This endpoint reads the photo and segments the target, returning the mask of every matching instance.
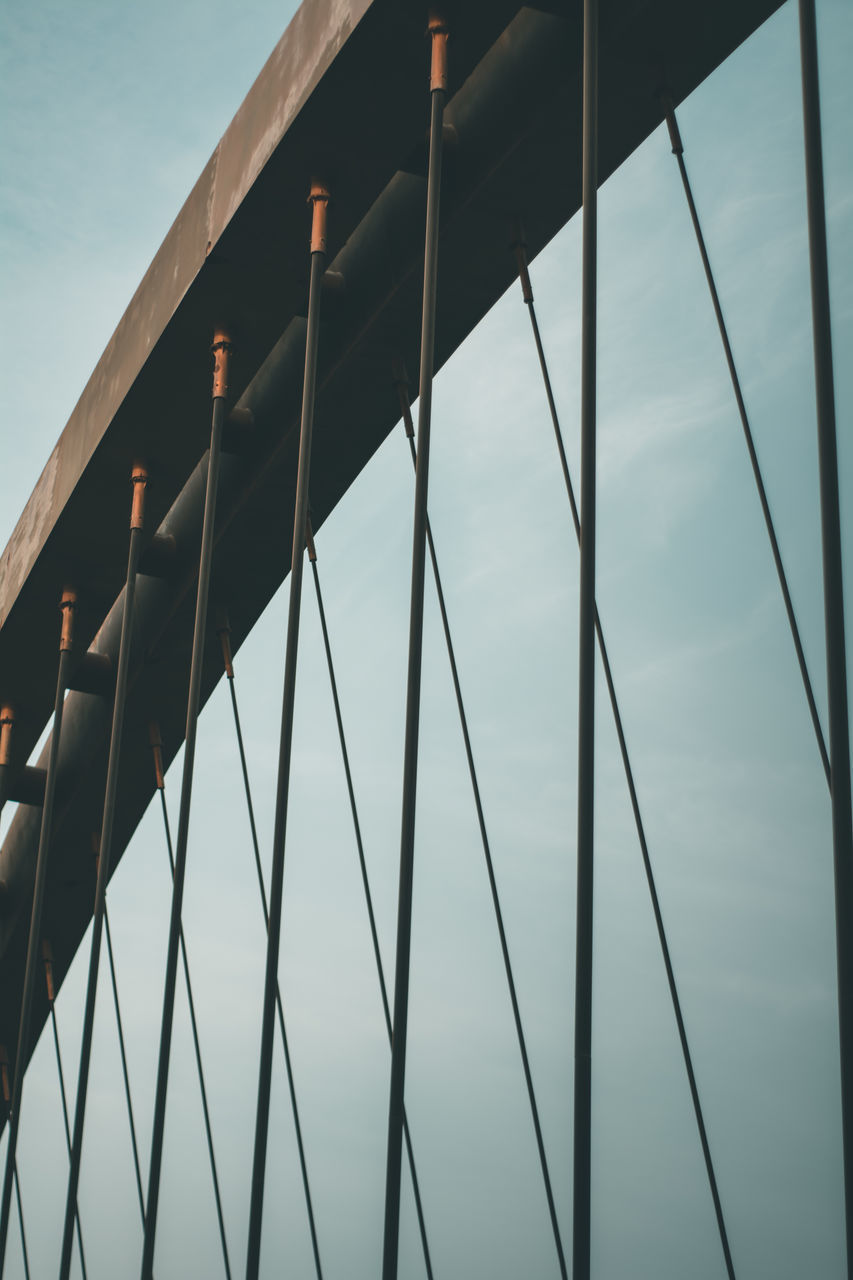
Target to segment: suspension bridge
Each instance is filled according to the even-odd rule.
[[[324,1222],[311,1197],[311,1146],[298,1123],[298,1051],[290,1052],[277,982],[291,773],[299,777],[299,738],[292,738],[303,571],[311,578],[322,626],[313,643],[328,667],[360,884],[379,974],[377,1010],[394,1036],[383,1201],[383,1274],[397,1275],[401,1185],[410,1228],[399,1272],[439,1273],[449,1248],[430,1229],[430,1192],[417,1175],[418,1134],[403,1109],[414,833],[431,820],[416,801],[423,580],[434,581],[456,706],[494,919],[527,1112],[541,1219],[537,1252],[557,1274],[589,1274],[592,1192],[590,1165],[592,846],[594,720],[613,724],[678,1038],[721,1274],[738,1270],[718,1175],[655,879],[618,687],[595,602],[594,537],[583,538],[580,583],[580,724],[577,832],[561,833],[565,858],[580,866],[574,1038],[574,1173],[570,1179],[542,1117],[492,852],[463,691],[426,503],[432,378],[510,286],[531,321],[529,377],[541,378],[541,410],[553,429],[553,465],[565,488],[567,530],[595,529],[596,190],[662,124],[683,188],[752,471],[816,757],[833,817],[839,923],[850,888],[850,790],[829,781],[849,777],[843,663],[840,530],[832,514],[832,404],[816,78],[810,8],[803,4],[803,62],[831,692],[813,686],[738,373],[688,172],[690,153],[678,124],[680,104],[778,8],[775,4],[724,5],[705,23],[668,4],[607,6],[599,23],[595,4],[449,6],[442,12],[376,2],[358,6],[303,5],[241,107],[136,293],[57,446],[3,555],[0,612],[3,798],[18,805],[1,850],[4,893],[0,1026],[8,1107],[2,1241],[9,1267],[25,1261],[27,1187],[15,1161],[27,1124],[25,1069],[49,1020],[60,1063],[56,999],[82,941],[92,960],[79,1040],[63,1062],[68,1166],[60,1270],[85,1269],[83,1237],[98,1230],[77,1210],[97,988],[98,1006],[123,1011],[106,906],[108,883],[156,791],[175,882],[150,1114],[133,1111],[133,1060],[121,1056],[142,1241],[138,1266],[154,1271],[163,1154],[177,983],[202,988],[181,928],[183,879],[188,860],[197,712],[225,677],[233,713],[233,776],[241,785],[259,885],[257,928],[270,924],[264,981],[256,982],[257,1042],[239,1092],[252,1091],[252,1174],[245,1192],[245,1239],[229,1239],[227,1178],[215,1164],[216,1101],[207,1097],[201,1040],[192,1014],[193,1099],[202,1087],[209,1179],[223,1269],[258,1274],[276,1214],[265,1189],[273,1070],[286,1078],[312,1271],[322,1272]],[[347,640],[327,630],[321,584],[324,525],[401,418],[416,471],[414,559],[404,749],[399,755],[403,810],[396,962],[386,941],[384,974],[371,888],[358,814],[358,757],[347,749],[347,700],[338,698],[333,655]],[[270,857],[257,836],[251,781],[238,712],[240,651],[289,569],[284,704]],[[578,210],[583,220],[582,463],[573,483],[561,420],[532,286],[537,254]],[[183,746],[182,765],[169,826],[165,773]],[[840,1012],[850,941],[839,927]],[[841,1017],[842,1083],[849,1079],[849,1034]],[[593,708],[595,644],[605,673]],[[54,707],[52,730],[38,759],[33,755]],[[399,783],[383,800],[399,816]]]

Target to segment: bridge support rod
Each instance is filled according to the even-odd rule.
[[[56,785],[57,763],[65,694],[72,658],[76,592],[67,588],[62,594],[60,605],[62,617],[58,674],[36,869],[13,1081],[12,1101],[9,1116],[9,1131],[0,1217],[0,1276],[3,1272],[8,1234],[12,1186],[16,1164],[15,1158],[35,984],[39,963],[40,936],[51,836]]]
[[[431,109],[419,386],[418,457],[415,492],[406,719],[404,753],[400,865],[395,976],[392,1052],[386,1168],[383,1280],[397,1280],[401,1168],[408,1010],[414,848],[422,652],[428,480],[438,254],[438,244],[443,132],[443,110],[448,88],[447,65],[448,28],[441,18],[433,14],[428,22],[431,39]]]
[[[110,869],[114,818],[119,774],[120,754],[133,628],[133,614],[137,570],[144,520],[144,500],[148,477],[144,467],[137,465],[132,470],[133,493],[131,510],[128,564],[113,711],[94,909],[89,968],[80,1056],[73,1135],[70,1151],[70,1164],[60,1269],[61,1280],[69,1279],[85,1115],[106,892]]]
[[[592,976],[593,952],[594,736],[595,646],[596,420],[597,195],[598,155],[598,0],[584,0],[582,209],[581,517],[580,562],[578,772],[574,1091],[573,1280],[588,1280],[590,1269],[591,1073]]]
[[[848,1268],[853,1274],[853,817],[851,813],[851,787],[848,703],[845,646],[840,512],[828,265],[820,113],[817,38],[814,0],[800,0],[799,9],[807,203],[808,214],[823,557],[823,572],[835,892],[842,1120]]]
[[[182,902],[185,875],[194,762],[200,700],[216,505],[223,429],[225,424],[231,342],[223,330],[214,333],[213,351],[215,360],[212,391],[213,405],[210,447],[209,451],[186,723],[185,744],[163,1006],[148,1188],[146,1200],[146,1219],[141,1272],[142,1280],[152,1280],[171,1040],[176,985]]]
[[[12,755],[12,740],[14,728],[15,715],[14,708],[9,705],[4,705],[0,710],[0,810],[2,810],[9,793],[9,777],[11,769]]]
[[[290,774],[299,628],[316,381],[322,278],[326,260],[326,223],[329,192],[316,182],[311,189],[312,216],[311,261],[308,317],[292,549],[289,604],[273,848],[259,1074],[249,1228],[246,1280],[258,1280],[270,1097],[275,1008],[281,928],[284,858]]]

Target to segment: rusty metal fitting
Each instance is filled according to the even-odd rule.
[[[433,11],[428,21],[428,30],[431,37],[431,58],[430,91],[442,90],[446,92],[448,88],[447,59],[447,44],[449,36],[448,28],[444,19]]]
[[[4,705],[0,710],[0,766],[8,766],[11,762],[11,747],[15,715],[14,710],[10,705]]]
[[[528,269],[525,245],[521,241],[514,245],[518,267],[519,277],[522,288],[523,296],[523,301],[527,304],[533,303],[533,292]]]
[[[230,639],[230,625],[227,613],[222,609],[217,612],[216,631],[220,639],[226,677],[232,682],[234,678],[233,663],[233,657]]]
[[[44,939],[42,942],[42,952],[44,963],[48,998],[51,1005],[55,1002],[55,992],[53,968],[53,956],[52,949],[48,940]]]
[[[141,464],[136,463],[133,468],[131,477],[133,488],[132,507],[130,525],[131,530],[144,528],[144,513],[145,495],[148,478],[147,469]]]
[[[77,597],[76,591],[67,587],[62,594],[59,606],[62,614],[62,619],[60,643],[60,652],[73,650],[73,623]]]
[[[228,382],[230,357],[233,351],[233,346],[227,333],[222,328],[217,328],[214,333],[214,338],[211,350],[214,355],[214,368],[212,397],[226,399],[228,394]]]
[[[310,253],[320,252],[325,254],[327,250],[327,212],[330,195],[326,187],[321,182],[313,181],[311,186],[308,203],[312,205],[312,229],[310,247]]]
[[[317,559],[316,549],[314,544],[312,524],[310,514],[306,518],[306,544],[310,562],[314,563]]]
[[[152,720],[149,724],[149,740],[152,750],[156,783],[157,790],[163,791],[165,784],[163,764],[162,739],[158,721]]]

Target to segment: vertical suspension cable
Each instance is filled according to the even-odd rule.
[[[226,676],[228,682],[245,793],[257,878],[265,928],[269,931],[269,913],[245,751],[237,701],[230,638],[230,628],[226,619],[222,618],[218,627]],[[313,1206],[295,1087],[279,982],[276,977],[275,998],[292,1113],[316,1273],[319,1280],[323,1279]]]
[[[144,1228],[145,1215],[144,1198],[136,1132],[132,1105],[129,1076],[114,959],[108,910],[105,901],[104,910],[104,921],[108,960],[119,1044],[126,1101],[130,1132],[135,1176],[142,1223]]]
[[[594,616],[595,608],[596,464],[596,367],[598,107],[598,0],[584,0],[583,61],[583,148],[581,447],[581,504],[579,662],[577,868],[574,1085],[573,1280],[590,1280],[591,1054],[593,934],[594,719],[595,664]]]
[[[326,220],[329,192],[316,182],[311,188],[310,201],[313,205],[308,319],[293,534],[289,604],[272,863],[262,1025],[246,1278],[258,1280],[269,1114],[275,1005],[281,926],[284,859],[290,773],[305,529],[307,513],[319,332],[321,285],[326,259]]]
[[[53,955],[49,942],[45,939],[42,944],[42,949],[51,1023],[52,1027],[64,1129],[69,1159],[71,1155],[71,1135],[64,1076],[55,1006],[55,992],[53,976]],[[76,1202],[74,1212],[82,1279],[86,1280],[87,1272],[79,1210],[79,1206]]]
[[[620,710],[599,612],[596,604],[594,619],[596,635],[615,725],[648,887],[682,1051],[720,1238],[729,1277],[734,1280],[734,1270],[722,1208],[695,1075],[652,867]],[[518,244],[517,252],[523,296],[530,317],[576,536],[580,543],[580,520],[548,369],[534,306],[533,294],[523,244]]]
[[[177,971],[181,913],[186,864],[192,785],[203,667],[204,650],[222,436],[225,418],[231,343],[223,330],[216,330],[213,348],[215,359],[212,394],[213,404],[210,448],[209,452],[187,710],[184,756],[167,957],[149,1176],[141,1275],[143,1280],[152,1280],[171,1042]]]
[[[842,554],[826,226],[821,133],[817,38],[814,0],[799,0],[799,16],[805,152],[820,489],[827,682],[828,694],[836,932],[843,1161],[848,1274],[853,1274],[853,923],[853,815],[851,811],[851,771],[843,596]]]
[[[393,1043],[391,1015],[365,856],[346,742],[317,563],[317,555],[309,516],[307,528],[307,544],[312,571],[335,713],[362,880],[386,1028],[390,1047]],[[403,1133],[412,1182],[413,1194],[427,1277],[432,1280],[433,1274],[420,1188],[405,1104],[403,1114]]]
[[[666,120],[673,153],[676,157],[721,338],[758,494],[780,585],[819,752],[828,784],[830,784],[830,763],[784,566],[739,379],[717,290],[686,168],[683,144],[673,107],[667,105]]]
[[[427,516],[426,536],[447,650],[480,833],[518,1043],[520,1052],[549,1214],[561,1276],[566,1280],[567,1269],[529,1060],[491,852],[460,682],[430,521]],[[397,382],[403,419],[413,465],[417,472],[417,451],[406,385],[401,378]]]
[[[62,616],[59,663],[52,732],[50,743],[35,878],[13,1081],[12,1099],[8,1124],[9,1132],[0,1217],[0,1277],[3,1272],[8,1234],[12,1187],[16,1165],[16,1149],[36,975],[39,963],[38,955],[54,806],[58,755],[65,693],[72,659],[74,610],[76,603],[76,593],[69,588],[63,592],[60,605]]]
[[[60,1268],[60,1280],[68,1280],[69,1276],[86,1106],[106,890],[111,868],[112,838],[118,783],[120,756],[133,629],[133,617],[137,571],[144,521],[144,502],[148,477],[145,468],[137,464],[132,469],[132,498],[128,560],[108,761],[92,930],[89,968],[84,1011],[73,1136],[69,1155],[70,1161]]]
[[[26,1237],[20,1182],[16,1160],[13,1166],[14,1188],[21,1241],[25,1280],[30,1280],[29,1258]],[[11,1099],[11,1093],[8,1068],[9,1064],[7,1052],[4,1045],[0,1045],[0,1080],[2,1084],[2,1095],[8,1121]]]
[[[441,18],[433,14],[428,21],[431,39],[430,126],[419,390],[419,452],[415,491],[405,742],[404,752],[401,839],[392,1050],[386,1170],[383,1280],[397,1280],[402,1140],[407,1032],[415,822],[422,652],[428,479],[438,255],[439,218],[443,132],[443,109],[448,87],[447,64],[448,28]]]

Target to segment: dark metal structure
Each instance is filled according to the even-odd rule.
[[[431,378],[516,276],[519,227],[525,265],[584,203],[577,965],[576,1026],[574,1276],[589,1275],[595,631],[596,194],[599,186],[673,109],[779,5],[780,0],[720,0],[713,8],[684,5],[681,0],[450,0],[432,18],[431,116],[425,99],[427,9],[422,0],[305,0],[208,164],[135,295],[47,465],[0,563],[0,795],[23,801],[0,850],[0,1043],[16,1066],[1,1225],[6,1242],[23,1074],[50,1006],[33,973],[39,932],[50,936],[56,989],[67,972],[96,904],[61,1274],[69,1274],[95,989],[106,886],[163,772],[186,740],[153,1141],[145,1215],[144,1278],[152,1272],[197,715],[223,672],[218,646],[207,643],[216,610],[228,609],[229,645],[225,669],[286,574],[284,529],[294,528],[247,1275],[258,1275],[300,598],[311,462],[311,523],[318,528],[400,417],[394,367],[421,368],[408,701],[386,1192],[385,1280],[397,1273]],[[848,744],[817,87],[802,0],[831,706],[845,719],[830,722],[840,939],[852,883]],[[54,730],[37,768],[26,766],[58,686],[54,638],[56,600],[74,583],[74,651],[64,629]],[[125,590],[122,502],[131,465],[143,461],[146,488],[146,527],[134,524]],[[218,363],[209,451],[206,423],[208,341],[216,323]],[[838,944],[842,1004],[850,981],[850,940]],[[535,1120],[561,1268],[566,1273],[539,1130]],[[842,1018],[842,1072],[851,1073],[850,1020]],[[316,220],[306,254],[305,196],[310,187]],[[154,717],[158,735],[158,772],[151,774],[149,724]],[[102,864],[92,858],[92,831],[103,830]],[[810,694],[789,597],[785,600]],[[734,1272],[715,1198],[729,1275]]]

